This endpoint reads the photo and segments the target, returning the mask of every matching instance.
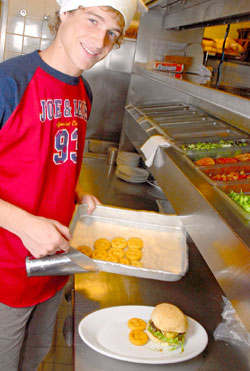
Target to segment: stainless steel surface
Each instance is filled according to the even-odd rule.
[[[165,102],[174,102],[178,101],[192,104],[223,119],[229,120],[233,125],[249,132],[249,120],[250,116],[249,99],[243,98],[238,95],[223,92],[211,87],[207,86],[202,76],[187,74],[183,75],[182,81],[175,79],[163,72],[149,71],[143,67],[147,63],[151,49],[155,51],[161,50],[163,56],[166,49],[167,43],[186,43],[185,54],[193,57],[193,64],[191,72],[197,72],[197,66],[203,63],[203,51],[201,45],[204,29],[186,30],[177,31],[163,30],[162,26],[164,11],[158,8],[151,10],[142,17],[139,29],[135,55],[135,62],[128,92],[127,104],[132,103],[137,105],[154,104]],[[227,84],[232,86],[240,82],[242,84],[249,82],[249,78],[250,70],[249,66],[241,67],[234,64],[229,70],[228,66],[224,69],[228,71]],[[197,16],[194,12],[193,16]]]
[[[86,139],[94,139],[109,140],[118,143],[122,125],[122,121],[131,71],[132,67],[135,49],[135,41],[124,40],[119,50],[116,48],[102,61],[89,70],[83,72],[83,76],[88,82],[92,90],[93,96],[93,101],[91,113],[88,122],[86,134]]]
[[[189,30],[179,31],[165,30],[162,28],[163,18],[165,13],[162,9],[154,8],[141,17],[136,46],[135,57],[135,63],[146,63],[150,60],[155,59],[155,54],[159,58],[164,58],[164,53],[166,50],[171,50],[172,43],[180,43],[176,45],[182,46],[182,51],[185,55],[192,56],[192,64],[189,69],[189,71],[194,72],[199,64],[203,64],[203,56],[201,42],[203,35],[203,29]],[[139,91],[140,96],[138,98],[145,93],[151,94],[152,102],[140,100],[140,104],[149,103],[156,103],[160,102],[159,98],[160,96],[160,92],[159,90],[155,101],[152,88],[147,91],[143,90]],[[161,101],[170,102],[174,100],[173,96],[170,96],[170,100],[166,99],[166,95],[162,95]]]
[[[238,123],[245,117],[249,120],[250,116],[249,99],[245,99],[235,95],[231,94],[226,94],[221,91],[191,82],[187,80],[179,80],[169,76],[163,73],[152,71],[146,70],[142,64],[140,65],[138,64],[134,66],[133,72],[137,74],[141,75],[148,79],[157,80],[160,84],[164,84],[166,88],[180,91],[187,94],[190,96],[209,103],[215,106],[220,107],[233,113],[238,115]],[[151,95],[156,94],[156,90],[155,93],[151,90]],[[158,95],[158,99],[162,99],[162,97]],[[137,89],[141,89],[140,88],[137,83]],[[133,75],[131,83],[133,84]],[[236,122],[232,123],[236,126]],[[154,86],[152,83],[152,89]],[[241,120],[241,115],[243,117]]]
[[[228,296],[244,324],[250,331],[250,298],[249,293],[250,271],[249,265],[250,255],[249,223],[224,201],[212,185],[208,184],[195,168],[188,163],[180,152],[171,147],[167,149],[157,149],[155,163],[150,170],[174,208],[176,212],[182,219],[184,224],[222,288]],[[207,87],[201,77],[196,75],[183,76],[182,80],[171,77],[165,73],[146,70],[145,66],[154,45],[156,54],[170,42],[186,43],[185,51],[187,55],[194,56],[196,64],[203,53],[199,48],[203,35],[203,28],[176,31],[164,30],[162,26],[165,10],[159,7],[150,10],[141,20],[136,47],[135,62],[128,92],[127,104],[139,106],[167,103],[181,102],[193,105],[221,120],[229,123],[234,127],[250,133],[250,110],[249,99]],[[161,132],[148,120],[137,121],[125,112],[120,143],[120,150],[130,150],[135,147],[139,152],[141,147],[150,136]],[[217,2],[215,9],[221,5],[225,6],[227,2]],[[245,4],[245,2],[235,3],[229,1],[228,5]],[[249,1],[247,6],[241,9],[247,12],[249,8]],[[184,7],[188,6],[191,2],[184,2]],[[206,1],[207,7],[214,2]],[[197,13],[193,12],[193,23]],[[176,19],[173,13],[171,23]],[[211,6],[209,12],[214,11]]]
[[[213,332],[222,321],[221,316],[224,304],[222,298],[224,294],[204,260],[194,244],[189,242],[189,269],[186,275],[180,280],[176,282],[166,282],[101,272],[97,273],[86,273],[75,276],[74,311],[74,371],[112,371],[122,370],[126,371],[151,370],[190,371],[200,370],[207,371],[216,370],[250,370],[249,348],[238,342],[214,341]],[[177,305],[188,315],[200,322],[208,332],[209,340],[206,350],[200,355],[189,361],[181,363],[166,365],[143,365],[119,361],[102,355],[89,348],[80,338],[78,331],[78,326],[82,318],[95,310],[111,306],[128,305],[145,305],[154,306],[161,302],[170,302]],[[87,158],[84,162],[84,167],[81,179],[82,186],[90,192],[94,193],[104,203],[115,206],[149,210],[157,205],[152,202],[152,196],[146,191],[153,188],[146,183],[143,188],[141,184],[126,184],[112,175],[109,178],[105,177],[105,161]],[[141,193],[143,197],[144,207],[142,207]],[[109,187],[113,192],[106,194]],[[168,213],[172,211],[168,204]],[[114,175],[114,166],[112,170]]]
[[[90,258],[76,249],[71,246],[70,245],[69,251],[66,253],[70,254],[70,259],[78,266],[84,271],[89,271],[96,272],[99,270],[97,265],[94,260]]]
[[[190,255],[190,267],[186,276],[177,282],[165,282],[110,274],[101,272],[96,274],[86,273],[75,278],[74,309],[74,371],[112,371],[122,370],[126,371],[151,370],[190,371],[201,370],[205,371],[218,370],[250,370],[249,348],[240,342],[214,341],[213,332],[222,321],[221,315],[223,308],[222,296],[224,295],[195,246],[191,243],[189,247]],[[82,341],[78,333],[78,326],[82,318],[93,311],[107,307],[123,305],[144,305],[153,306],[162,302],[170,302],[178,306],[188,315],[195,319],[206,328],[209,338],[208,346],[202,354],[188,361],[174,364],[158,365],[137,364],[113,359],[100,354],[92,349]]]
[[[159,191],[159,197],[154,188],[147,183],[135,184],[124,181],[115,176],[116,167],[112,166],[106,164],[106,159],[85,158],[83,164],[83,169],[80,178],[80,183],[84,190],[95,195],[105,205],[129,208],[140,210],[144,210],[159,211],[156,203],[157,197],[162,198],[162,195]],[[136,199],[136,203],[134,205],[132,201]]]
[[[177,111],[189,110],[190,106],[189,105],[178,102],[166,103],[162,102],[163,103],[150,105],[151,104],[143,105],[139,105],[138,108],[144,112],[148,112],[146,113],[153,112],[166,111],[167,109],[170,113],[170,111],[178,112]]]
[[[113,147],[109,147],[108,152],[106,163],[109,165],[115,165],[116,163],[117,156],[118,152],[118,148]]]
[[[2,0],[0,3],[0,62],[4,61],[3,60],[4,54],[4,49],[6,34],[7,23],[8,15],[8,0]]]
[[[202,175],[186,161],[182,153],[173,147],[166,149],[158,149],[154,163],[150,170],[165,194],[170,201],[176,212],[180,216],[190,235],[202,253],[207,263],[226,294],[233,303],[245,326],[250,330],[250,322],[249,318],[250,304],[249,290],[250,274],[249,264],[250,256],[250,239],[249,226],[243,218],[240,218],[230,206],[226,204],[224,200],[209,183],[205,181]],[[140,154],[140,146],[151,136],[131,116],[125,115],[124,128],[124,132]]]
[[[93,248],[95,240],[99,238],[106,238],[111,241],[114,237],[121,236],[128,240],[130,238],[135,236],[141,238],[144,243],[141,262],[143,267],[142,268],[99,260],[94,260],[100,271],[167,281],[175,281],[181,279],[185,274],[188,268],[188,253],[186,243],[186,233],[181,222],[176,215],[164,215],[154,212],[138,211],[121,208],[102,206],[97,206],[92,214],[88,216],[86,205],[82,205],[78,207],[73,219],[71,228],[73,232],[71,245],[76,248],[80,245],[86,245]]]
[[[195,169],[191,169],[183,163],[183,158],[173,151],[169,150],[167,155],[166,151],[159,151],[158,155],[161,160],[161,166],[156,165],[154,173],[157,179],[176,210],[199,249],[222,288],[232,302],[245,326],[250,330],[249,312],[250,308],[249,287],[250,275],[249,264],[250,254],[249,225],[232,210],[216,192],[215,189],[206,182]],[[185,204],[180,201],[176,194],[184,193],[189,196],[185,198]],[[163,174],[166,172],[167,168],[169,175],[167,181]],[[172,193],[175,188],[175,194]]]
[[[83,269],[78,265],[73,262],[70,258],[71,253],[61,253],[63,254],[58,254],[38,259],[26,258],[26,269],[28,277],[35,276],[44,276],[65,275],[77,273],[82,273]]]
[[[175,1],[170,4],[167,2],[166,14],[163,24],[163,28],[177,28],[181,26],[193,25],[195,24],[202,23],[211,24],[212,21],[217,21],[218,24],[225,24],[225,18],[234,19],[234,22],[239,21],[240,17],[248,15],[250,18],[250,5],[248,0],[238,0],[237,2],[233,1],[225,0],[220,0],[219,2],[216,0],[194,0],[184,1],[178,0],[180,1]]]
[[[197,108],[186,105],[184,109],[179,109],[175,111],[172,109],[167,113],[168,105],[160,110],[154,112],[152,108],[134,106],[130,104],[126,108],[134,118],[141,123],[146,120],[152,124],[156,128],[160,128],[162,133],[167,135],[169,137],[178,140],[194,140],[194,139],[203,141],[204,137],[213,139],[217,137],[222,139],[238,137],[241,138],[247,137],[247,134],[233,127],[225,122],[216,119]],[[143,118],[135,116],[139,110],[143,116]]]
[[[88,139],[85,141],[84,156],[85,156],[88,154],[100,154],[107,155],[109,147],[118,147],[117,143],[115,142],[99,139]]]

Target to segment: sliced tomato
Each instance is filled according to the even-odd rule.
[[[201,166],[205,166],[214,165],[215,163],[214,159],[210,157],[204,157],[206,158],[202,158],[196,161],[195,162],[196,165]]]
[[[222,164],[231,163],[235,163],[238,161],[234,158],[228,157],[229,158],[225,157],[221,157],[216,159],[215,160],[216,164]]]

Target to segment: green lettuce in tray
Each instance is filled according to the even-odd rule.
[[[188,144],[182,144],[182,149],[186,151],[199,150],[219,149],[220,148],[228,148],[246,146],[247,144],[246,142],[238,140],[231,140],[223,141],[225,140],[221,140],[218,142],[199,142]]]
[[[240,206],[247,212],[250,213],[250,196],[249,194],[245,194],[241,191],[240,193],[234,192],[233,190],[227,195]]]

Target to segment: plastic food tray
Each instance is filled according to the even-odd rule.
[[[244,210],[243,208],[230,198],[228,194],[232,191],[239,193],[242,191],[245,194],[250,194],[250,183],[246,183],[242,184],[243,183],[239,183],[235,184],[221,185],[222,186],[217,185],[215,188],[224,199],[230,205],[244,218],[248,220],[250,220],[250,213]]]
[[[127,239],[131,237],[138,237],[142,239],[144,243],[142,251],[143,256],[141,260],[143,268],[98,260],[98,266],[102,265],[106,272],[116,273],[125,275],[141,277],[166,281],[176,281],[182,278],[188,270],[188,255],[186,241],[186,233],[184,227],[177,215],[165,215],[153,212],[141,211],[137,211],[112,207],[98,206],[91,215],[88,215],[86,205],[79,205],[71,224],[73,235],[71,243],[73,247],[77,247],[81,245],[86,245],[92,248],[96,239],[101,238],[106,238],[110,240],[115,237],[121,236]]]
[[[230,184],[235,182],[240,183],[249,183],[250,185],[250,179],[235,180],[225,181],[213,180],[209,175],[209,174],[214,175],[226,175],[232,172],[236,171],[238,172],[243,170],[245,174],[250,174],[250,164],[246,165],[236,164],[231,164],[231,166],[218,165],[213,167],[211,166],[205,167],[207,166],[199,167],[198,170],[206,179],[210,184],[215,185],[222,184],[224,185],[230,183]]]

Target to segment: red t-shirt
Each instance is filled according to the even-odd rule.
[[[2,107],[5,100],[6,108],[3,114],[0,109],[0,124],[2,116],[2,123],[0,131],[0,198],[26,210],[35,215],[57,220],[61,223],[68,226],[74,210],[75,189],[81,167],[87,119],[91,108],[91,93],[86,91],[84,81],[81,77],[77,78],[68,76],[53,69],[44,63],[37,52],[5,62],[0,65],[0,102]],[[48,299],[64,286],[68,278],[66,276],[27,277],[25,266],[25,257],[30,254],[23,244],[20,238],[0,227],[0,301],[14,307],[21,307],[33,305]],[[4,93],[2,84],[7,87]],[[13,71],[16,65],[17,72]],[[10,114],[6,116],[9,108]]]

